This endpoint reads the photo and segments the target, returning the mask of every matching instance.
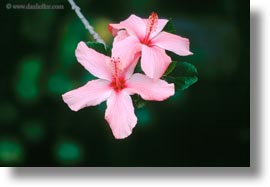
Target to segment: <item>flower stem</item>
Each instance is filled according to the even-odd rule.
[[[84,25],[85,27],[97,42],[104,44],[105,47],[106,45],[104,41],[99,35],[99,34],[94,31],[94,29],[89,23],[81,12],[80,10],[80,6],[79,8],[74,1],[75,0],[68,0],[68,1],[70,4],[72,8],[80,19]]]

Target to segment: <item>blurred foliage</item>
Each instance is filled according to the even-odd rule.
[[[62,100],[61,95],[67,91],[71,90],[83,85],[94,77],[85,70],[77,61],[74,53],[78,43],[82,41],[94,41],[66,0],[58,0],[38,1],[20,0],[6,0],[11,4],[43,3],[54,5],[59,4],[64,5],[64,10],[23,10],[5,9],[5,5],[1,6],[1,41],[2,47],[0,69],[1,98],[0,107],[0,165],[21,166],[249,166],[249,39],[249,2],[242,0],[237,1],[229,0],[206,1],[190,0],[177,1],[173,0],[152,0],[146,1],[140,0],[90,1],[76,0],[82,12],[110,47],[113,38],[107,30],[107,24],[111,22],[116,23],[127,18],[131,13],[147,18],[152,11],[158,12],[160,18],[172,19],[165,29],[173,30],[179,35],[190,39],[192,56],[182,57],[170,53],[176,61],[192,63],[198,69],[200,81],[188,89],[180,92],[164,102],[149,102],[146,107],[136,109],[138,124],[129,138],[120,141],[113,138],[111,131],[104,118],[105,102],[95,107],[90,107],[75,113],[71,111]],[[174,28],[170,27],[173,22]]]
[[[135,113],[138,119],[138,125],[149,125],[151,121],[151,117],[149,109],[146,107],[136,110],[136,113]]]
[[[112,43],[113,38],[108,29],[107,28],[109,23],[113,23],[111,22],[113,21],[108,18],[102,17],[100,17],[93,20],[93,24],[92,24],[95,30],[101,37],[105,42],[105,43],[109,44]]]
[[[176,34],[176,32],[175,28],[173,24],[172,18],[170,19],[169,20],[163,29],[163,31],[165,31],[171,33]]]
[[[30,12],[25,12],[26,15],[22,17],[19,31],[22,37],[23,37],[29,41],[30,41],[39,45],[42,45],[47,42],[49,30],[52,25],[56,15],[54,11],[34,11]],[[30,21],[29,17],[31,17]]]
[[[61,63],[61,70],[68,70],[72,68],[72,67],[76,62],[75,53],[74,49],[76,49],[78,42],[86,38],[90,38],[84,27],[77,17],[71,17],[73,18],[66,19],[60,34],[60,38],[59,51],[59,59]]]

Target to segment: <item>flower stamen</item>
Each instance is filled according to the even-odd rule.
[[[147,24],[146,33],[145,37],[143,41],[144,44],[148,45],[149,43],[149,38],[152,32],[153,32],[157,29],[158,21],[158,17],[157,13],[153,12],[152,12],[148,19]]]
[[[113,89],[117,92],[125,88],[126,88],[125,80],[124,77],[122,77],[120,73],[121,73],[121,71],[120,66],[119,68],[121,62],[119,57],[115,58],[113,57],[112,56],[111,61],[113,64],[113,70],[114,72],[112,81],[110,85]]]
[[[118,56],[117,58],[113,57],[112,56],[111,61],[113,64],[114,77],[118,77],[119,76],[119,72],[120,68],[119,67],[120,63],[120,59]]]

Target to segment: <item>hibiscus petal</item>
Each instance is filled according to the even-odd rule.
[[[127,137],[132,133],[132,129],[133,129],[137,122],[137,117],[135,116],[134,109],[131,98],[125,91],[120,91],[122,92],[113,92],[111,96],[107,101],[107,108],[105,114],[105,118],[109,124],[115,138],[118,139],[122,139]]]
[[[127,82],[127,87],[126,89],[129,94],[138,94],[145,100],[151,100],[162,101],[175,94],[174,84],[170,84],[165,81],[160,79],[154,80],[142,74],[137,73],[133,75],[132,75],[130,79]]]
[[[134,71],[134,69],[137,63],[140,56],[141,46],[141,45],[137,38],[133,36],[129,36],[123,40],[118,41],[114,40],[112,51],[112,57],[116,57],[115,58],[119,57],[121,63],[119,64],[120,66],[119,68],[121,69],[125,77],[125,78],[129,78]]]
[[[121,41],[127,38],[128,36],[129,38],[129,35],[127,31],[125,30],[120,30],[117,34],[114,39],[113,46],[114,44],[115,43]]]
[[[171,61],[171,58],[166,54],[164,49],[158,48],[160,47],[154,46],[150,47],[145,45],[142,45],[142,52],[141,65],[142,69],[148,77],[156,79],[158,79],[163,75]]]
[[[102,79],[111,80],[112,76],[112,73],[110,69],[107,64],[110,60],[110,58],[100,53],[99,53],[92,49],[87,46],[84,42],[80,42],[77,47],[77,48],[75,52],[77,59],[82,66],[92,74],[97,77]]]
[[[141,40],[145,37],[146,31],[146,25],[142,18],[139,17],[135,15],[131,15],[130,17],[125,20],[119,23],[127,30],[130,35],[134,35],[135,36],[140,40]]]
[[[98,80],[93,80],[88,82],[88,83],[81,87],[63,94],[62,97],[65,103],[69,106],[71,110],[76,111],[88,106],[94,106],[99,104],[107,99],[111,94],[112,90],[109,86],[110,82],[105,80],[97,79]]]
[[[173,52],[179,55],[184,56],[190,55],[193,53],[191,52],[190,52],[189,48],[190,42],[189,44],[189,39],[178,36],[167,32],[161,32],[161,33],[157,35],[153,40],[152,38],[151,44],[159,47]]]
[[[114,37],[115,36],[116,36],[119,30],[124,28],[125,27],[120,24],[108,24],[108,29]]]
[[[136,53],[134,56],[133,61],[129,64],[130,65],[126,67],[124,71],[124,75],[125,79],[129,79],[134,72],[135,69],[141,55],[139,54],[141,53]]]

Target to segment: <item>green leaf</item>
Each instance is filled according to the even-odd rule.
[[[177,91],[186,89],[198,81],[198,79],[197,74],[198,76],[197,70],[195,66],[189,63],[185,62],[177,62],[174,69],[169,75],[170,76],[163,76],[163,80],[164,79],[169,82],[175,84],[175,90]]]
[[[134,72],[135,73],[143,73],[142,69],[141,68],[141,61],[139,61],[136,66]]]
[[[90,41],[86,42],[86,43],[88,47],[93,49],[100,53],[107,55],[107,52],[104,45],[101,43],[95,42],[91,42]]]
[[[163,31],[165,31],[171,33],[176,34],[176,31],[173,24],[172,19],[169,19],[169,20],[163,29]]]
[[[108,45],[106,47],[106,55],[110,57],[111,57],[111,54],[112,46]]]
[[[172,61],[166,71],[163,76],[167,76],[171,73],[172,73],[176,66],[177,62],[176,61]]]
[[[112,48],[111,46],[106,46],[106,49],[104,45],[104,44],[96,42],[91,42],[89,41],[86,43],[88,47],[93,49],[97,51],[98,52],[110,57],[111,56],[111,52]]]
[[[136,94],[132,96],[133,103],[135,107],[135,108],[139,109],[144,107],[146,105],[146,101],[142,99],[139,95]]]

